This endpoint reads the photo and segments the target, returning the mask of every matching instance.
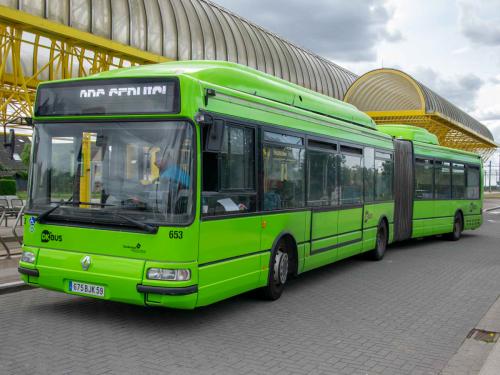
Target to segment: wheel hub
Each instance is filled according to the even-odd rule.
[[[288,254],[279,250],[278,251],[275,258],[274,269],[274,277],[275,281],[279,282],[284,285],[287,279],[289,262],[288,258]]]

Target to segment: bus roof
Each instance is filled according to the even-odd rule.
[[[183,75],[191,77],[208,85],[212,84],[253,95],[322,115],[335,118],[376,130],[375,122],[367,115],[352,105],[302,87],[262,72],[239,64],[223,61],[212,61],[198,60],[196,61],[183,61],[139,66],[103,72],[83,79],[123,78],[132,77],[143,77]]]
[[[438,137],[427,130],[423,128],[409,125],[399,124],[392,124],[390,125],[377,125],[378,130],[395,138],[406,140],[415,141],[426,143],[430,144],[439,145]]]
[[[437,137],[426,129],[410,125],[400,124],[393,124],[389,125],[377,125],[378,130],[395,138],[398,139],[408,140],[414,142],[416,154],[421,149],[427,151],[431,157],[434,153],[439,153],[442,155],[461,155],[464,157],[472,157],[472,160],[476,161],[480,160],[480,156],[474,153],[462,150],[445,147],[440,145]]]
[[[440,146],[437,137],[423,128],[403,124],[377,125],[369,116],[352,105],[307,89],[251,68],[231,62],[198,60],[196,61],[184,61],[145,65],[119,69],[103,72],[87,77],[59,81],[59,82],[78,81],[87,81],[99,79],[128,78],[140,78],[186,76],[198,81],[208,88],[212,85],[229,89],[252,95],[313,113],[342,120],[372,130],[379,131],[379,134],[412,141],[423,146],[428,145],[435,149],[476,157],[478,156],[472,153]],[[53,81],[48,84],[58,83]]]

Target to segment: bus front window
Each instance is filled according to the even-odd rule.
[[[66,202],[50,215],[56,219],[121,224],[124,215],[134,220],[158,225],[187,224],[192,220],[194,204],[193,182],[194,178],[194,138],[192,125],[186,122],[169,121],[161,122],[65,123],[45,123],[36,125],[29,203],[29,210],[39,213],[62,202]]]

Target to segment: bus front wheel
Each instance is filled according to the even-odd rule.
[[[269,269],[268,281],[268,285],[261,289],[261,296],[267,300],[277,300],[281,295],[284,289],[284,287],[288,278],[290,262],[290,258],[287,246],[287,243],[285,239],[281,239],[277,245],[272,251]]]

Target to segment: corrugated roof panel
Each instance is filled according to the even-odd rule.
[[[2,4],[85,31],[176,60],[187,60],[191,59],[210,60],[216,59],[236,62],[249,66],[341,100],[348,87],[356,78],[354,74],[334,64],[267,31],[208,0],[102,0],[98,1],[84,0],[2,0]]]
[[[421,83],[417,81],[425,95],[426,107],[426,112],[429,113],[438,112],[467,127],[488,138],[493,139],[493,136],[487,127],[450,102]]]
[[[408,111],[419,110],[428,114],[437,113],[491,140],[495,139],[487,127],[447,100],[406,73],[395,69],[382,68],[368,72],[358,78],[349,89],[346,95],[346,100],[365,112],[390,111]]]

